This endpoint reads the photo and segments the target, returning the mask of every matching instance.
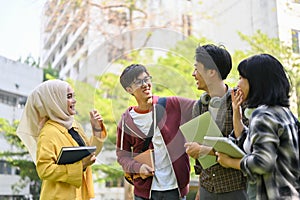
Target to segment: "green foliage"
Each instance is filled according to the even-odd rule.
[[[232,54],[232,69],[225,81],[229,86],[230,87],[235,87],[237,86],[237,82],[239,77],[237,69],[237,67],[240,61],[248,57],[248,53],[247,55],[245,52],[238,50]]]
[[[107,164],[95,165],[92,166],[94,172],[99,172],[95,174],[101,173],[105,173],[105,176],[101,176],[97,177],[97,182],[105,181],[112,181],[123,177],[124,173],[120,165],[116,162],[115,162],[108,165]]]
[[[155,79],[161,80],[160,87],[156,88],[159,95],[165,96],[172,95],[181,96],[194,99],[198,97],[201,92],[202,91],[198,91],[195,85],[195,81],[192,75],[194,68],[194,63],[195,49],[200,45],[206,44],[211,42],[204,38],[197,39],[197,38],[191,36],[182,41],[179,41],[174,48],[170,49],[165,56],[160,57],[158,60],[158,64],[159,68],[153,70],[153,75]],[[161,88],[163,87],[173,92],[170,94],[165,90]]]
[[[56,79],[59,77],[59,71],[57,69],[53,69],[49,64],[48,68],[44,68],[43,71],[44,72],[43,75],[44,73],[43,81],[49,80]]]
[[[38,196],[41,182],[37,174],[36,169],[34,164],[29,158],[29,154],[24,145],[16,134],[16,130],[19,123],[18,121],[14,121],[11,125],[6,119],[0,118],[0,132],[3,133],[5,138],[9,144],[15,147],[15,151],[4,151],[0,152],[0,159],[2,159],[9,163],[9,165],[18,168],[20,172],[21,182],[27,180],[28,178],[32,185],[39,186],[33,189],[36,191],[32,191],[33,196]],[[24,184],[14,185],[14,190],[19,190],[18,187],[24,187]]]
[[[35,165],[32,161],[24,160],[13,159],[8,162],[13,166],[18,167],[20,170],[20,175],[22,179],[25,179],[27,177],[32,181],[37,181],[39,182],[40,180],[37,173],[35,166]]]
[[[95,108],[94,105],[94,96],[95,88],[91,85],[90,84],[79,81],[76,81],[69,79],[66,81],[71,85],[75,92],[76,104],[76,109],[77,113],[75,116],[76,120],[80,122],[81,124],[85,124],[89,123],[90,116],[89,113],[91,110]]]
[[[9,120],[3,119],[5,118],[0,118],[0,132],[4,133],[4,136],[8,143],[13,145],[20,149],[26,150],[24,145],[16,134],[16,132],[15,134],[19,121],[15,120],[11,125],[8,121]]]
[[[281,49],[283,54],[287,53],[289,51],[288,48],[282,48],[280,40],[277,38],[270,38],[259,30],[253,35],[252,36],[248,36],[240,32],[238,33],[241,39],[245,41],[250,45],[251,49],[245,52],[249,55],[252,55],[262,53],[268,53],[278,58],[282,57],[280,56],[281,52],[277,51]]]

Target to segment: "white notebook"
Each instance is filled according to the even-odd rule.
[[[231,157],[236,158],[242,158],[245,154],[239,147],[228,138],[224,137],[215,137],[205,136],[204,139],[204,144],[208,145],[214,148],[216,151],[227,154],[228,155]]]

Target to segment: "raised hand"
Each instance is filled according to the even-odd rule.
[[[240,107],[243,101],[244,101],[243,97],[243,93],[242,93],[241,89],[238,88],[236,91],[232,90],[231,92],[232,106],[233,110],[236,111],[240,111]]]
[[[102,116],[99,114],[97,110],[93,110],[91,111],[90,112],[90,121],[92,128],[94,137],[95,136],[101,138],[105,138],[105,134],[103,120]]]
[[[233,119],[234,133],[237,138],[240,136],[244,127],[244,125],[242,119],[242,111],[241,104],[242,104],[244,100],[243,97],[243,93],[241,89],[239,87],[236,91],[232,90],[231,93],[232,104],[233,114]]]

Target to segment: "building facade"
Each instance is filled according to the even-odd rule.
[[[31,90],[43,81],[43,70],[38,68],[32,67],[22,63],[10,60],[0,56],[0,71],[1,69],[0,78],[0,118],[5,119],[10,123],[16,120],[20,119],[27,97]],[[0,199],[6,200],[21,199],[30,199],[30,194],[29,185],[26,180],[22,181],[19,176],[20,172],[19,168],[12,167],[7,161],[0,157]],[[7,142],[2,131],[0,134],[0,152],[17,152],[17,148],[13,146],[7,143]]]
[[[64,79],[68,77],[77,80],[91,82],[95,76],[103,73],[110,62],[122,55],[127,51],[131,49],[140,48],[147,39],[143,34],[136,35],[132,35],[130,31],[147,27],[165,28],[169,28],[180,33],[189,31],[189,23],[188,16],[183,16],[185,5],[188,1],[146,1],[138,0],[134,5],[126,4],[122,0],[110,1],[101,0],[69,1],[53,0],[47,2],[44,9],[44,13],[43,26],[41,35],[42,39],[41,56],[41,64],[44,68],[50,66],[60,72],[60,77]],[[108,71],[118,71],[118,66],[108,68]],[[176,38],[169,38],[166,34],[164,37],[168,39],[179,40]],[[167,7],[171,10],[162,9]]]

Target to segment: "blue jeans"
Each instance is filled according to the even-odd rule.
[[[181,198],[179,195],[178,189],[172,189],[174,190],[162,191],[151,191],[151,199],[149,200],[186,200],[186,197]],[[142,197],[135,196],[134,199],[135,200],[147,200],[146,198],[142,198]]]

